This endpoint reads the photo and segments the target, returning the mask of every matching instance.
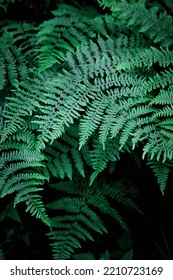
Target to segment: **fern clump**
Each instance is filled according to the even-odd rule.
[[[93,184],[92,188],[88,188],[88,182],[80,177],[76,174],[73,182],[69,181],[65,181],[61,183],[50,184],[50,187],[60,192],[65,192],[69,195],[73,195],[74,197],[67,196],[56,200],[47,204],[47,208],[56,211],[57,215],[51,218],[52,231],[48,235],[52,243],[51,243],[54,259],[69,259],[73,253],[75,248],[80,248],[82,240],[86,240],[88,239],[94,241],[93,234],[95,232],[100,234],[107,233],[107,230],[103,222],[101,217],[103,214],[109,216],[127,230],[127,226],[124,220],[116,209],[111,206],[111,201],[115,201],[140,212],[140,210],[129,196],[135,193],[132,188],[130,192],[128,191],[129,185],[123,180],[118,180],[112,184],[101,187],[102,182],[98,181]]]
[[[13,194],[15,206],[21,202],[26,204],[26,211],[40,219],[53,230],[48,234],[51,241],[54,259],[68,259],[73,255],[75,248],[79,248],[86,239],[93,240],[96,233],[101,234],[108,232],[103,219],[104,215],[109,216],[125,229],[128,227],[116,207],[119,203],[140,212],[133,198],[129,196],[131,183],[124,183],[124,179],[115,177],[114,182],[106,182],[103,173],[111,171],[114,175],[116,163],[120,161],[123,153],[133,155],[136,150],[141,152],[140,158],[152,169],[162,194],[164,194],[169,174],[173,165],[173,50],[173,31],[172,16],[168,14],[160,4],[149,5],[148,1],[128,0],[115,1],[111,0],[98,0],[98,5],[95,9],[73,1],[71,5],[60,2],[47,19],[33,24],[25,22],[5,21],[1,23],[0,41],[0,198]],[[58,198],[47,203],[39,193],[54,188]],[[6,8],[11,1],[0,1],[0,7]]]

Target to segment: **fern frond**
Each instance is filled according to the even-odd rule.
[[[117,70],[119,71],[123,69],[124,70],[132,69],[136,67],[140,67],[145,66],[149,68],[150,67],[155,63],[157,63],[161,66],[165,67],[170,66],[173,62],[173,53],[167,49],[166,50],[162,48],[159,51],[159,49],[152,46],[148,48],[135,49],[135,50],[130,49],[127,53],[122,55],[122,59],[120,56],[119,62],[117,65]]]
[[[165,117],[171,117],[173,114],[173,104],[169,104],[171,105],[164,106],[163,109],[156,110],[156,111],[153,115],[151,119],[152,120],[154,120],[158,118]]]
[[[172,139],[173,135],[173,119],[169,118],[166,118],[168,119],[161,121],[163,122],[158,123],[158,127],[160,128],[160,133],[164,136],[169,139]]]
[[[44,166],[43,162],[46,158],[40,153],[35,151],[30,143],[27,143],[32,134],[25,134],[25,131],[14,136],[9,139],[9,145],[8,142],[1,144],[1,150],[0,177],[0,196],[3,197],[12,193],[16,193],[14,201],[14,206],[20,202],[26,201],[26,203],[30,203],[33,205],[30,209],[29,205],[26,211],[30,210],[34,216],[34,213],[37,218],[41,218],[48,225],[48,217],[46,221],[45,211],[42,203],[42,207],[39,201],[41,201],[41,196],[34,195],[34,192],[41,191],[43,188],[36,187],[44,184],[46,177],[39,173],[35,172],[34,168]],[[12,138],[18,139],[18,143],[13,142]],[[22,141],[26,143],[22,143]]]
[[[173,102],[173,88],[171,85],[167,90],[161,89],[159,93],[150,103],[151,104],[162,104],[160,105],[172,104]]]
[[[79,149],[83,146],[91,135],[94,130],[96,130],[102,119],[102,117],[106,108],[108,103],[107,99],[103,96],[99,96],[91,103],[88,111],[86,111],[86,114],[81,121],[80,126],[80,133],[79,131],[80,136]]]
[[[82,155],[78,150],[78,140],[79,138],[78,133],[78,129],[75,128],[74,129],[72,125],[66,132],[67,133],[62,134],[60,141],[56,140],[54,141],[51,146],[47,146],[45,150],[45,154],[48,160],[45,164],[50,171],[55,177],[59,177],[62,179],[66,177],[67,176],[68,178],[72,178],[72,170],[70,166],[74,165],[80,174],[84,177],[84,160]],[[67,165],[68,165],[71,171],[67,171]]]
[[[32,123],[39,125],[38,131],[40,132],[37,138],[37,145],[39,150],[45,148],[45,142],[51,141],[51,143],[57,138],[61,136],[65,131],[65,127],[67,127],[73,123],[74,119],[78,118],[83,110],[83,106],[86,106],[86,102],[88,102],[88,96],[87,98],[88,92],[85,97],[85,95],[80,93],[76,93],[76,86],[75,82],[70,84],[67,81],[67,77],[63,76],[61,81],[57,78],[54,77],[51,81],[50,78],[52,77],[48,75],[47,80],[47,84],[44,80],[45,87],[44,88],[45,90],[40,98],[41,102],[39,106],[40,112],[37,113],[32,121]],[[41,81],[45,78],[40,76],[41,78],[39,82],[41,88]],[[74,91],[74,96],[69,96],[73,93]],[[63,91],[65,86],[66,92]],[[60,88],[57,91],[57,86]],[[68,87],[66,84],[66,81],[68,83]],[[67,94],[69,90],[70,95]]]
[[[6,80],[6,71],[5,62],[3,58],[1,56],[0,58],[0,74],[1,72],[0,79],[0,90],[2,90],[4,88]]]
[[[9,100],[5,105],[3,113],[4,117],[4,126],[1,137],[1,142],[5,141],[9,135],[11,135],[16,132],[22,129],[26,125],[26,121],[25,117],[31,115],[34,110],[36,110],[37,106],[39,106],[38,100],[38,96],[36,94],[35,98],[28,92],[25,91],[21,89],[19,89],[15,91],[15,96],[14,96],[7,98],[5,98]]]
[[[53,231],[47,235],[53,241],[52,245],[53,254],[55,259],[69,259],[74,252],[75,248],[80,248],[81,245],[80,240],[84,240],[89,239],[93,241],[93,231],[100,233],[108,232],[101,220],[99,213],[110,216],[124,228],[126,228],[126,225],[123,219],[117,210],[110,205],[109,199],[113,200],[131,207],[139,211],[140,211],[134,202],[130,198],[130,193],[134,192],[127,189],[125,185],[122,182],[118,181],[112,187],[111,185],[103,186],[101,182],[97,181],[93,184],[92,188],[88,188],[88,182],[80,176],[76,176],[73,181],[63,181],[49,186],[57,191],[65,193],[69,195],[73,195],[73,197],[62,195],[64,197],[47,204],[47,208],[52,210],[55,214],[51,219]]]
[[[77,150],[79,149],[73,148],[72,147],[71,152],[72,156],[75,163],[75,165],[80,174],[84,177],[85,177],[84,166],[84,165],[80,152]]]
[[[158,131],[154,131],[151,135],[151,132],[148,138],[149,138],[146,144],[144,145],[143,150],[143,157],[142,155],[143,159],[147,153],[150,159],[151,161],[155,156],[158,161],[162,161],[163,163],[167,160],[172,160],[173,158],[173,144],[172,139],[169,139],[169,140],[165,137],[159,132]]]
[[[105,145],[105,149],[103,149],[102,145],[98,142],[100,141],[95,141],[93,145],[93,149],[90,153],[90,155],[92,167],[95,171],[92,174],[90,178],[90,185],[91,185],[99,173],[103,171],[106,167],[108,162],[111,161],[115,161],[119,159],[120,158],[119,145],[118,138],[117,140],[113,139],[114,140],[110,139],[111,140],[107,140]]]
[[[161,73],[157,73],[152,77],[150,77],[148,81],[142,86],[144,86],[144,90],[146,90],[150,91],[154,90],[158,88],[164,88],[168,86],[168,87],[173,84],[173,69],[169,68],[170,69],[164,69],[166,70],[159,72]]]
[[[11,178],[7,180],[5,185],[1,192],[0,196],[3,197],[14,192],[18,191],[20,194],[21,190],[23,192],[27,187],[29,192],[29,186],[38,185],[42,185],[45,178],[43,175],[35,173],[19,173],[15,176],[11,176]],[[16,198],[16,203],[20,203],[17,200]]]
[[[51,184],[51,187],[56,189],[57,190],[71,194],[75,196],[77,196],[85,198],[87,204],[91,205],[92,207],[96,207],[99,211],[107,215],[110,215],[116,221],[124,228],[126,228],[126,226],[125,222],[121,216],[116,209],[112,208],[109,202],[107,197],[112,196],[108,193],[104,192],[104,186],[102,190],[101,184],[97,180],[92,186],[92,188],[88,188],[88,182],[83,179],[84,178],[78,180],[75,177],[75,182],[68,182],[68,181],[55,184]],[[109,185],[108,188],[110,187]]]
[[[143,125],[143,132],[145,131],[144,128],[146,126],[151,123],[151,118],[147,116],[148,117],[140,117],[140,115],[150,114],[152,111],[153,110],[145,106],[138,106],[137,109],[133,108],[131,112],[129,114],[129,119],[125,125],[122,131],[122,133],[120,137],[120,149],[126,144],[129,139],[129,136],[133,135],[133,131],[137,131],[137,135],[139,133],[138,129],[140,129]],[[134,140],[132,140],[133,142],[134,144]]]
[[[32,49],[33,37],[34,37],[32,32],[33,26],[29,24],[18,24],[12,23],[5,25],[2,29],[2,35],[0,41],[0,56],[1,66],[2,72],[6,79],[8,86],[9,81],[13,87],[18,87],[18,82],[22,79],[27,79],[29,72],[29,64],[26,59],[27,58],[33,67],[34,60],[28,50],[28,48]],[[3,84],[0,84],[2,90],[5,85],[4,81]],[[27,43],[30,42],[32,43]]]
[[[58,218],[52,220],[52,226],[59,230],[54,231],[48,234],[50,238],[56,241],[52,244],[53,250],[53,254],[55,259],[65,259],[69,258],[72,253],[74,252],[74,248],[80,248],[81,246],[79,241],[81,238],[85,240],[86,237],[92,240],[92,235],[88,232],[92,230],[101,233],[106,230],[103,224],[95,212],[88,207],[85,200],[82,198],[64,198],[48,204],[47,207],[51,209],[64,211],[72,215],[64,215],[63,220]],[[67,230],[61,230],[65,228]]]
[[[27,209],[26,207],[26,212],[30,212],[31,216],[35,216],[36,218],[40,219],[46,224],[50,227],[51,227],[51,222],[46,213],[45,207],[44,204],[41,199],[43,198],[39,195],[35,194],[26,194],[21,201],[26,203]]]
[[[103,189],[103,193],[107,196],[111,197],[111,198],[116,200],[117,202],[122,204],[139,212],[142,213],[138,206],[136,204],[130,196],[132,197],[132,195],[134,191],[133,187],[131,186],[131,182],[126,181],[128,180],[122,179],[124,180],[116,180],[113,184],[109,185],[106,185]]]
[[[163,195],[164,195],[165,190],[168,178],[168,176],[170,172],[170,168],[173,167],[173,164],[169,163],[164,163],[157,161],[152,160],[147,163],[154,173],[155,177],[156,176],[158,184]]]
[[[14,22],[12,21],[5,25],[2,29],[3,32],[7,42],[13,50],[17,57],[17,53],[18,54],[21,53],[21,56],[16,58],[18,59],[16,60],[24,63],[23,64],[19,64],[19,72],[21,76],[21,77],[26,78],[27,72],[28,74],[27,67],[28,65],[33,66],[35,65],[35,54],[33,46],[35,45],[36,41],[36,29],[35,25],[36,24],[23,22],[23,23],[18,22]]]
[[[53,12],[55,16],[53,19],[46,21],[39,26],[39,31],[37,35],[38,40],[37,41],[37,47],[39,67],[40,72],[50,68],[56,64],[60,64],[61,62],[65,60],[65,53],[68,51],[74,52],[78,45],[86,45],[88,39],[95,36],[93,28],[90,22],[90,18],[86,15],[82,15],[79,11],[79,9],[69,5],[62,4],[58,6],[58,10]],[[65,7],[68,8],[65,13],[61,12]]]
[[[63,153],[61,156],[61,160],[62,166],[65,171],[66,175],[67,173],[68,178],[72,180],[72,174],[73,170],[72,168],[72,164],[69,158],[66,153]]]
[[[164,9],[163,11],[158,3],[150,8],[146,7],[146,0],[135,1],[131,0],[132,1],[123,0],[119,1],[107,0],[98,0],[99,3],[105,7],[109,7],[111,11],[115,18],[117,18],[131,29],[135,29],[142,33],[155,43],[159,43],[163,46],[168,46],[172,45],[173,41],[172,30],[173,32],[172,17],[166,13]],[[162,22],[162,24],[159,23]]]

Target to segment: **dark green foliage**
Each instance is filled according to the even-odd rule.
[[[51,18],[36,24],[9,21],[1,23],[0,52],[0,161],[0,194],[1,198],[14,193],[14,206],[21,202],[25,202],[27,212],[40,219],[53,230],[48,234],[51,242],[54,259],[68,259],[73,255],[75,248],[80,248],[82,242],[88,239],[93,240],[96,233],[104,233],[108,231],[104,223],[104,215],[110,216],[124,228],[128,228],[115,205],[120,204],[140,212],[134,201],[133,184],[129,181],[115,177],[113,182],[107,182],[103,174],[115,174],[115,164],[121,159],[122,153],[131,153],[139,164],[139,158],[132,152],[140,148],[142,152],[141,160],[146,160],[155,175],[162,194],[165,190],[168,176],[173,166],[173,63],[173,31],[172,18],[160,4],[149,5],[147,1],[123,0],[119,1],[107,0],[98,0],[99,6],[107,8],[107,14],[96,8],[85,6],[74,1],[72,5],[59,3],[53,12]],[[44,196],[45,189],[49,193],[55,187],[57,199],[48,203]],[[0,1],[1,6],[5,7],[5,1]]]
[[[101,181],[96,181],[90,189],[88,186],[87,178],[83,179],[77,175],[73,180],[73,182],[69,181],[54,184],[50,184],[50,187],[58,191],[67,193],[73,197],[63,197],[58,199],[48,204],[47,203],[47,208],[55,210],[58,215],[51,218],[51,225],[53,230],[48,234],[49,238],[53,240],[52,247],[53,254],[55,259],[69,259],[75,248],[81,248],[80,240],[84,240],[88,239],[94,241],[93,236],[94,232],[101,233],[108,232],[100,217],[100,212],[109,216],[119,223],[121,227],[127,229],[127,225],[117,210],[116,210],[110,205],[116,202],[135,209],[140,212],[140,211],[130,197],[135,194],[133,188],[129,189],[128,182],[124,181],[116,181],[112,184],[108,184],[103,186]]]
[[[26,211],[30,211],[31,215],[36,215],[37,218],[41,218],[46,224],[50,225],[49,219],[46,214],[44,205],[41,200],[42,196],[34,193],[44,189],[37,186],[42,185],[46,177],[36,172],[35,167],[39,167],[43,166],[44,156],[34,150],[33,143],[34,145],[34,136],[29,132],[25,131],[14,134],[4,144],[1,144],[1,151],[0,174],[1,179],[0,182],[0,197],[2,198],[12,193],[17,193],[14,199],[14,207],[21,202],[25,202],[27,206]]]
[[[7,11],[7,8],[10,3],[14,3],[17,1],[15,0],[0,0],[0,10],[3,9],[6,11]]]

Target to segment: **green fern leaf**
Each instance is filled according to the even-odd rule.
[[[103,96],[96,98],[91,104],[89,109],[86,113],[80,124],[80,133],[79,131],[80,136],[79,149],[83,146],[91,135],[94,130],[96,130],[96,129],[100,123],[102,118],[102,116],[104,113],[104,111],[107,106],[107,99]]]
[[[69,158],[66,153],[63,153],[61,156],[61,163],[64,170],[70,180],[72,180],[72,172],[73,174],[72,164]]]
[[[4,59],[0,57],[0,74],[1,72],[0,81],[0,90],[2,90],[4,88],[6,80],[5,78],[6,74],[6,71]]]
[[[151,161],[147,163],[154,173],[157,179],[158,184],[163,195],[164,195],[165,190],[168,178],[168,176],[170,172],[170,167],[172,167],[172,164],[166,163],[163,164],[162,162],[155,161]]]
[[[24,197],[23,202],[24,200],[27,206],[26,211],[26,212],[30,212],[31,216],[36,216],[36,218],[40,219],[46,224],[50,227],[51,227],[51,222],[48,217],[46,213],[46,211],[43,203],[41,199],[42,197],[40,195],[34,194],[29,194]]]
[[[84,177],[85,177],[84,166],[84,164],[80,153],[76,148],[72,148],[74,149],[71,149],[71,153],[74,161],[75,163],[75,165],[80,174]]]

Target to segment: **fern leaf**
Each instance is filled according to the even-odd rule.
[[[16,97],[11,97],[7,98],[11,101],[5,104],[4,113],[4,124],[5,124],[3,129],[1,138],[1,142],[5,141],[9,135],[11,135],[16,132],[23,128],[25,123],[26,123],[25,116],[30,116],[38,104],[37,100],[34,100],[33,96],[30,96],[28,92],[27,93],[21,90],[14,92],[16,93]]]
[[[4,59],[0,57],[0,74],[1,72],[0,79],[0,90],[2,90],[4,88],[6,80],[5,78],[6,74],[6,71]]]
[[[29,194],[24,197],[23,202],[24,200],[27,206],[26,211],[26,212],[30,212],[31,216],[36,216],[36,218],[40,219],[46,224],[50,227],[51,227],[51,223],[46,213],[46,211],[43,203],[41,199],[42,197],[40,195],[34,194]]]
[[[151,161],[147,163],[154,173],[155,177],[156,176],[158,184],[163,195],[164,195],[165,190],[168,178],[169,172],[170,174],[170,167],[172,167],[172,165],[167,163],[162,164],[164,163],[157,161]]]
[[[94,26],[88,23],[89,17],[81,15],[82,10],[77,8],[74,9],[74,7],[69,5],[61,4],[58,8],[58,12],[54,10],[53,14],[56,16],[53,19],[46,21],[39,26],[39,31],[37,35],[37,47],[36,49],[38,53],[39,71],[44,71],[50,68],[56,64],[61,62],[61,61],[65,60],[65,53],[68,51],[73,52],[80,44],[84,45],[87,44],[87,39],[94,37]],[[60,14],[60,10],[65,8],[63,7],[68,7],[68,14],[67,12]]]
[[[92,239],[92,237],[88,230],[93,230],[97,232],[102,232],[106,230],[104,226],[99,218],[96,213],[92,210],[86,205],[86,201],[82,198],[63,198],[48,204],[47,207],[51,209],[62,210],[72,214],[64,216],[59,218],[60,217],[52,219],[52,226],[60,231],[54,231],[48,234],[50,238],[56,241],[52,244],[54,257],[56,259],[65,259],[69,258],[72,253],[74,252],[74,248],[80,248],[80,244],[79,240],[87,238]]]
[[[173,89],[171,86],[168,90],[162,90],[161,88],[159,95],[153,99],[150,103],[151,104],[162,104],[160,105],[172,104],[173,102],[173,93],[172,89]]]
[[[81,121],[80,126],[80,133],[79,131],[80,136],[79,149],[83,146],[91,135],[93,131],[95,131],[99,124],[100,124],[102,117],[102,116],[107,105],[107,98],[106,100],[104,96],[103,98],[102,96],[95,99],[91,104],[89,109],[84,117]]]
[[[12,193],[16,191],[22,190],[26,187],[34,185],[42,185],[45,178],[43,175],[35,173],[28,174],[26,173],[18,173],[16,176],[12,176],[7,180],[5,185],[1,192],[1,197],[3,197],[7,195],[8,194]]]
[[[73,174],[72,164],[67,154],[65,153],[64,152],[61,156],[61,163],[64,170],[70,180],[72,180],[72,172]]]
[[[144,145],[143,152],[143,159],[147,153],[150,159],[151,161],[155,156],[158,161],[162,161],[163,163],[167,160],[172,160],[173,156],[173,146],[172,139],[169,140],[162,135],[158,132],[155,131],[154,133],[150,134],[150,136],[147,143]]]
[[[99,3],[106,7],[110,8],[114,16],[117,17],[130,28],[136,29],[140,32],[145,34],[149,39],[153,40],[153,42],[157,43],[159,42],[162,46],[166,46],[166,47],[171,45],[173,41],[172,30],[173,30],[172,23],[172,17],[165,13],[165,9],[160,11],[160,5],[158,4],[149,9],[146,6],[145,1],[122,1],[102,0],[98,0]],[[159,25],[161,21],[163,25]]]
[[[75,163],[75,165],[80,174],[84,177],[85,177],[84,166],[84,164],[80,153],[76,148],[72,148],[74,149],[71,149],[71,153],[74,161]]]

